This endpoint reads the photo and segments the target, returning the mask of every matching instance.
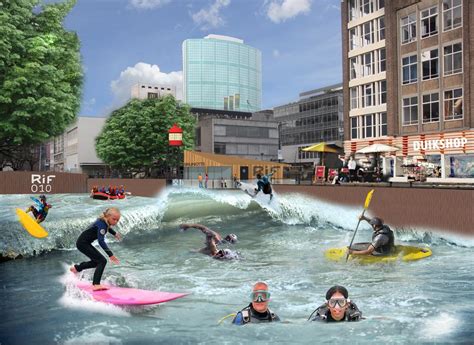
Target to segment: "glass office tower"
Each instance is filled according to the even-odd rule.
[[[261,88],[262,84],[261,61],[261,52],[257,49],[244,44],[242,40],[232,37],[216,35],[209,35],[202,39],[188,39],[183,42],[183,72],[184,76],[183,85],[184,101],[192,107],[201,108],[253,112],[261,110]]]

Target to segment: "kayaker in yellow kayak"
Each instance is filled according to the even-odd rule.
[[[367,221],[373,228],[372,241],[365,250],[356,250],[349,248],[348,250],[350,255],[387,255],[391,253],[395,250],[394,237],[394,233],[388,226],[383,223],[383,220],[377,217],[372,218],[368,218],[362,215],[358,219]]]

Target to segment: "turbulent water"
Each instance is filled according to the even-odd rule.
[[[44,239],[34,239],[16,221],[15,207],[26,208],[31,202],[28,195],[0,196],[0,254],[19,253],[25,258],[0,264],[1,311],[0,344],[133,344],[166,343],[178,344],[329,343],[344,341],[357,344],[471,343],[474,338],[473,238],[467,239],[423,229],[397,229],[397,243],[431,247],[434,256],[417,262],[376,265],[341,264],[327,261],[323,254],[325,249],[347,245],[361,209],[328,204],[299,194],[277,195],[270,205],[263,195],[255,201],[240,191],[215,191],[183,189],[170,189],[155,198],[131,197],[127,199],[107,202],[90,199],[87,195],[52,195],[48,200],[53,206],[44,225],[50,235]],[[122,210],[122,218],[116,229],[123,234],[123,242],[108,238],[110,247],[121,261],[120,265],[107,264],[104,280],[115,285],[154,290],[191,293],[187,297],[157,306],[124,308],[93,301],[75,288],[74,277],[66,268],[86,258],[74,248],[77,237],[105,207],[116,206]],[[311,312],[323,302],[326,289],[336,284],[347,286],[351,300],[356,302],[366,319],[356,323],[323,324],[306,321]],[[230,318],[217,325],[221,318],[248,305],[251,285],[258,280],[267,281],[273,296],[269,306],[284,322],[240,327],[231,325]],[[200,223],[224,234],[232,232],[239,236],[239,243],[232,248],[239,251],[242,259],[224,263],[194,252],[203,246],[204,236],[197,230],[178,232],[178,225],[184,222]],[[370,240],[371,231],[365,223],[359,230],[356,241],[362,242]],[[85,273],[80,279],[91,279],[91,273]]]

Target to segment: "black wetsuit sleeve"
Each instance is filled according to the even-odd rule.
[[[110,227],[108,231],[111,235],[115,236],[116,235],[116,231],[111,228]]]
[[[105,241],[105,236],[107,232],[107,227],[105,223],[103,222],[98,222],[97,230],[97,234],[98,242],[99,244],[109,257],[113,256],[113,252],[109,249]]]

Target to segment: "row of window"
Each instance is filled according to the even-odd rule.
[[[459,89],[448,90],[444,92],[444,119],[447,120],[463,119],[463,92],[462,88],[457,88]],[[422,104],[421,103],[422,114],[422,119],[423,123],[438,122],[440,119],[440,102],[438,93],[432,93],[421,96]],[[417,96],[403,98],[402,103],[402,111],[403,115],[402,120],[402,125],[411,125],[419,123],[419,104]]]
[[[357,19],[374,12],[380,9],[384,8],[385,0],[349,0],[348,5],[349,21]]]
[[[385,20],[383,16],[378,18],[364,23],[360,25],[354,27],[349,30],[349,51],[375,43],[385,39]]]
[[[376,137],[385,136],[387,135],[387,116],[386,112],[381,112],[383,113],[379,113],[350,117],[350,123],[351,139],[359,139]]]
[[[302,112],[312,110],[318,110],[318,109],[330,107],[338,105],[338,98],[336,97],[331,97],[333,98],[328,98],[320,100],[314,100],[310,102],[299,104],[299,112]]]
[[[443,20],[443,31],[447,31],[462,26],[462,0],[443,0],[442,10]],[[439,28],[439,20],[438,7],[435,6],[430,8],[420,11],[420,22],[421,38],[429,37],[438,34]],[[417,39],[417,13],[412,13],[406,16],[405,16],[400,19],[401,39],[402,44],[409,43]]]
[[[387,103],[387,84],[386,80],[385,80],[375,82],[361,85],[350,88],[350,109],[362,108],[380,105]]]
[[[324,126],[330,126],[331,124],[337,127],[339,123],[338,122],[339,117],[338,113],[334,113],[330,114],[327,114],[302,118],[294,121],[294,127],[299,127],[304,126],[302,127],[318,125],[319,126],[323,125]]]
[[[342,140],[343,138],[343,133],[339,131],[339,128],[329,128],[327,129],[313,130],[301,133],[287,133],[283,132],[281,136],[281,145],[289,145],[306,144],[310,143],[327,141]]]
[[[350,59],[350,79],[360,78],[380,73],[386,71],[386,52],[385,48],[383,48],[356,56]]]
[[[228,137],[235,137],[256,138],[269,138],[269,128],[260,127],[244,126],[216,126],[216,135],[222,135]],[[219,132],[219,128],[223,128],[221,127],[225,127],[225,133]]]
[[[462,73],[463,69],[462,64],[462,43],[453,43],[455,44],[450,44],[443,47],[444,55],[444,63],[443,68],[444,76],[446,76],[458,73]],[[438,78],[440,74],[439,57],[438,48],[427,50],[421,53],[421,74],[422,80],[426,80]],[[410,84],[418,81],[418,59],[417,55],[411,55],[402,58],[402,84]]]

